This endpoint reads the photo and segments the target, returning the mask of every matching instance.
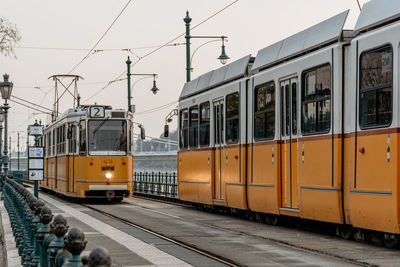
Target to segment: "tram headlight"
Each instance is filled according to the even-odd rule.
[[[107,172],[105,175],[105,176],[107,179],[111,179],[112,175],[110,172]]]

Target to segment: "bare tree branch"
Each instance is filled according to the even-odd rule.
[[[1,54],[5,56],[12,56],[16,57],[15,54],[14,48],[16,44],[20,41],[21,37],[18,30],[17,26],[8,21],[6,18],[0,17],[0,54]]]

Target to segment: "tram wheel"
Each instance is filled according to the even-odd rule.
[[[381,237],[381,241],[384,246],[388,248],[392,248],[398,244],[399,242],[398,238],[393,234],[384,233],[379,237]]]
[[[264,216],[262,214],[258,213],[256,213],[255,216],[256,221],[260,223],[264,223],[265,221]]]
[[[247,217],[250,221],[255,221],[256,217],[256,214],[254,213],[255,212],[249,211],[248,210]]]
[[[352,237],[353,229],[351,226],[347,225],[340,225],[339,227],[338,225],[339,231],[340,236],[344,239],[350,239]]]
[[[270,215],[267,215],[269,219],[268,219],[271,225],[276,226],[279,224],[279,220],[278,216],[273,214],[268,214]]]
[[[356,241],[361,242],[367,242],[368,240],[368,236],[367,232],[362,230],[363,229],[357,229],[353,232],[353,236]]]

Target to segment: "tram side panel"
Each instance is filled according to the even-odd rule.
[[[67,159],[65,155],[61,155],[63,156],[57,156],[57,168],[56,191],[62,194],[66,194],[67,179]]]
[[[280,169],[280,154],[279,141],[275,139],[278,134],[277,129],[277,124],[279,112],[278,97],[276,90],[277,87],[274,75],[267,75],[267,77],[260,76],[251,80],[251,85],[248,89],[247,108],[247,144],[247,153],[248,157],[247,162],[247,197],[249,209],[256,212],[279,214],[280,198],[281,193],[279,181]],[[263,99],[268,101],[261,108],[257,103]],[[257,128],[255,124],[260,125]]]
[[[225,101],[226,105],[225,112],[225,146],[223,150],[223,158],[221,163],[222,167],[222,182],[225,195],[226,205],[229,207],[239,209],[247,209],[246,198],[246,190],[244,173],[242,169],[244,165],[245,155],[245,138],[243,138],[243,132],[242,130],[244,122],[243,118],[245,114],[245,101],[246,97],[243,82],[237,82],[225,88]]]
[[[204,149],[183,151],[179,151],[178,156],[178,186],[179,196],[181,200],[212,205],[212,191],[211,176],[213,168],[211,163],[214,161],[214,152],[211,148]]]
[[[359,75],[353,75],[352,87],[357,89],[357,94],[351,99],[357,115],[355,124],[357,127],[356,132],[350,135],[354,142],[355,152],[353,156],[354,160],[354,172],[348,176],[350,186],[349,201],[351,224],[356,227],[392,233],[399,233],[399,173],[398,166],[399,162],[398,149],[399,143],[398,124],[399,98],[398,88],[399,56],[398,47],[400,31],[400,23],[396,23],[389,26],[369,32],[352,41],[352,74],[356,73]]]

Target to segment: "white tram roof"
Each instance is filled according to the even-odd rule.
[[[246,75],[251,58],[251,55],[247,55],[229,64],[215,70],[213,70],[204,74],[189,82],[185,83],[180,96],[180,100],[187,97],[197,94],[204,91],[221,84],[237,79]]]
[[[359,16],[354,30],[357,32],[360,32],[368,30],[390,22],[400,18],[400,0],[371,0],[363,5],[361,12]]]
[[[323,46],[341,39],[344,25],[349,12],[349,10],[347,10],[322,22],[282,40],[262,49],[258,51],[255,61],[252,68],[252,71],[259,70],[281,62],[289,58],[302,54],[318,47]]]

